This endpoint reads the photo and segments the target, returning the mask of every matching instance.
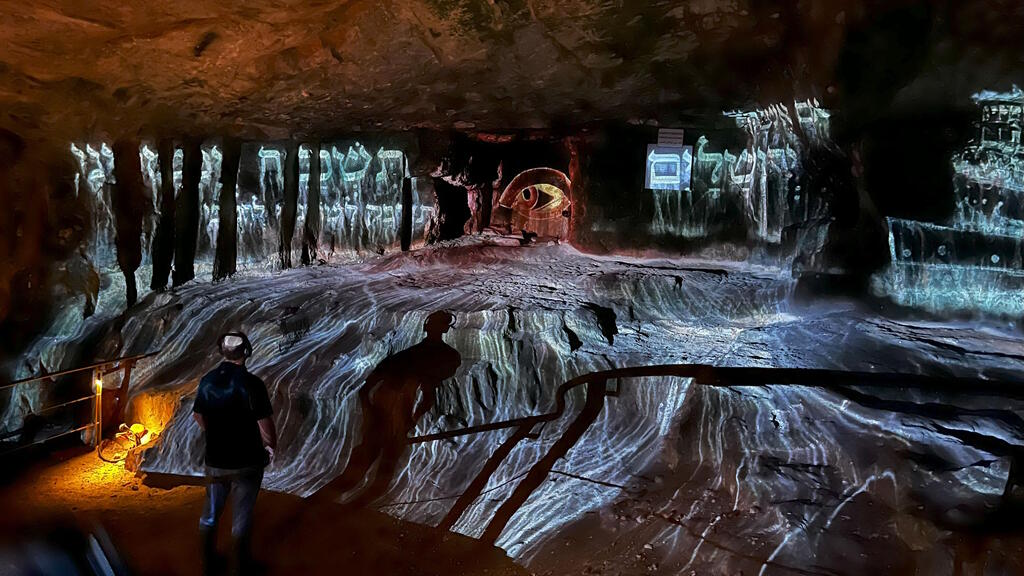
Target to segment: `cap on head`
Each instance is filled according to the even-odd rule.
[[[429,315],[425,321],[423,328],[428,334],[433,333],[439,333],[443,334],[453,327],[456,319],[454,315],[446,311],[436,311]]]
[[[220,352],[226,359],[233,361],[239,361],[249,358],[252,354],[252,345],[248,338],[244,333],[238,332],[230,332],[223,335],[220,339],[218,344]]]

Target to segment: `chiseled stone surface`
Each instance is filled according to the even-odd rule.
[[[1019,51],[1019,7],[1010,0],[976,0],[939,5],[910,0],[883,2],[840,0],[819,4],[741,0],[618,2],[599,0],[352,0],[340,2],[214,1],[188,0],[158,5],[106,0],[5,3],[0,38],[6,49],[0,59],[0,126],[31,140],[40,134],[66,140],[145,133],[235,136],[264,139],[366,130],[429,127],[481,130],[551,127],[608,118],[677,120],[690,114],[818,96],[838,99],[837,110],[888,105],[894,89],[912,83],[902,95],[914,101],[962,105],[972,89],[1012,79],[1014,55]],[[928,58],[929,68],[921,74],[921,58]]]
[[[251,369],[268,381],[282,438],[278,459],[264,481],[269,489],[307,495],[339,473],[362,432],[357,390],[378,360],[419,340],[421,321],[434,309],[450,309],[458,318],[446,340],[462,354],[462,365],[412,435],[431,434],[555,410],[558,385],[575,376],[606,368],[666,363],[833,368],[1011,378],[1024,366],[1015,335],[955,323],[927,324],[880,318],[841,302],[803,306],[791,301],[791,281],[771,269],[585,256],[566,246],[511,247],[462,242],[345,268],[325,266],[183,287],[176,292],[149,296],[130,314],[117,337],[129,352],[162,347],[161,355],[135,372],[138,392],[179,387],[186,393],[159,446],[147,452],[145,470],[198,475],[200,436],[188,409],[195,380],[217,362],[213,348],[220,331],[242,327],[256,343]],[[495,543],[537,573],[782,574],[951,573],[954,561],[1001,572],[1018,570],[1018,538],[1001,535],[1013,500],[1003,500],[1013,448],[1022,442],[1021,402],[986,396],[959,397],[919,391],[825,390],[813,387],[710,388],[673,378],[642,378],[614,382],[588,420],[586,388],[569,391],[564,414],[517,442],[495,464],[481,491],[455,518],[451,530],[486,539],[495,517],[509,513]],[[372,505],[405,520],[437,526],[515,428],[415,444],[403,457],[388,492]],[[565,454],[524,491],[534,470],[566,441]]]

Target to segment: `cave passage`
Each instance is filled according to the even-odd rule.
[[[5,2],[0,32],[0,314],[0,556],[13,574],[318,574],[573,575],[913,575],[1024,574],[1024,322],[1024,13],[1013,0],[607,2],[587,0],[228,3],[183,0],[164,10],[127,2]]]

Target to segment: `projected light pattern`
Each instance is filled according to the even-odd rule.
[[[690,189],[692,157],[693,150],[692,146],[687,146],[676,148],[659,147],[655,145],[648,146],[647,167],[645,178],[645,188],[658,191],[666,190],[679,191]]]
[[[124,288],[125,282],[117,263],[116,226],[112,200],[113,190],[116,186],[114,152],[107,143],[79,145],[71,142],[70,152],[77,162],[76,187],[78,195],[86,200],[85,204],[91,216],[90,234],[80,254],[71,257],[71,263],[65,265],[71,275],[85,275],[98,277],[95,287],[92,280],[77,280],[89,286],[85,300],[84,310],[95,306],[94,312],[102,317],[118,313],[126,304]],[[141,235],[142,262],[135,274],[139,297],[144,297],[149,291],[151,274],[150,247],[159,217],[158,196],[154,191],[159,182],[158,167],[155,173],[155,153],[144,145],[139,148],[144,188],[147,194],[144,213],[140,215],[143,223]],[[83,308],[74,305],[63,308],[66,313],[81,320]],[[71,318],[55,321],[56,326],[77,322]],[[83,294],[74,294],[72,298],[80,299]]]
[[[212,262],[216,245],[219,222],[219,202],[221,185],[220,178],[222,154],[216,145],[202,148],[202,160],[199,191],[200,209],[200,223],[199,236],[197,244],[197,260],[205,262]]]
[[[116,184],[113,151],[107,143],[70,143],[68,148],[77,165],[75,177],[76,191],[89,213],[89,233],[82,245],[65,260],[56,265],[54,279],[58,287],[50,294],[54,299],[54,314],[49,323],[41,328],[40,335],[20,361],[10,367],[9,373],[15,379],[37,375],[42,368],[52,373],[63,367],[69,351],[73,355],[75,346],[92,329],[124,311],[126,305],[125,281],[117,261],[116,228],[112,202],[113,188]],[[139,298],[150,292],[151,265],[149,249],[158,217],[158,196],[151,194],[159,185],[159,171],[154,172],[154,152],[144,144],[139,150],[143,181],[148,195],[141,236],[143,249],[142,264],[135,273]],[[14,388],[0,415],[0,433],[20,429],[26,415],[36,412],[48,403],[52,387],[31,384]]]
[[[935,312],[977,312],[1016,317],[1024,314],[1024,168],[1020,138],[1021,127],[1024,122],[1024,92],[1015,87],[1012,91],[1004,93],[985,91],[972,97],[981,109],[977,140],[969,147],[953,155],[955,210],[949,221],[942,225],[888,217],[891,265],[873,278],[873,290],[878,294],[887,296],[902,305],[921,308]]]
[[[401,201],[402,182],[405,177],[405,156],[401,151],[381,149],[373,156],[359,142],[353,142],[343,154],[337,145],[320,148],[320,233],[317,257],[327,262],[350,260],[366,254],[383,253],[395,249],[399,244],[402,206]],[[273,269],[279,267],[280,220],[284,204],[284,172],[286,150],[267,146],[255,151],[259,159],[259,193],[254,193],[240,185],[238,191],[239,254],[245,267],[257,269]],[[309,148],[302,146],[299,150],[299,194],[297,203],[295,232],[291,239],[292,262],[300,262],[304,224],[308,210],[309,188]]]
[[[279,221],[284,199],[284,160],[285,152],[281,149],[262,146],[253,151],[258,159],[257,188],[253,189],[239,185],[236,192],[238,262],[239,268],[270,269],[280,266],[278,251],[280,240],[280,228]],[[243,160],[247,151],[243,148]]]
[[[360,143],[356,142],[344,153],[336,146],[331,147],[330,156],[334,161],[332,178],[326,180],[321,194],[323,223],[320,240],[321,257],[325,259],[348,258],[363,252],[384,252],[394,249],[399,241],[402,207],[401,197],[403,180],[406,176],[405,157],[401,151],[380,149],[374,157]]]
[[[647,183],[654,196],[655,216],[650,226],[652,233],[697,238],[712,235],[728,224],[727,214],[731,209],[744,215],[749,237],[753,240],[774,244],[781,242],[783,229],[790,225],[822,218],[828,213],[828,206],[820,200],[813,200],[802,191],[804,176],[803,159],[810,149],[830,146],[830,113],[820,107],[817,101],[794,102],[792,110],[782,105],[749,112],[725,112],[747,136],[749,145],[736,156],[729,151],[709,152],[709,139],[703,135],[698,139],[688,189],[677,191],[670,185],[660,182],[653,170],[675,166],[663,155],[668,149],[657,149],[653,158],[649,149]],[[804,138],[799,137],[793,127],[799,125]],[[688,164],[683,157],[680,164],[681,171]]]
[[[308,185],[310,174],[310,165],[311,149],[304,145],[300,147],[299,157],[300,159],[300,189]],[[333,174],[333,166],[331,153],[327,150],[321,149],[319,153],[321,174],[320,179],[321,183],[327,182],[331,181]]]
[[[560,171],[549,168],[533,168],[521,172],[506,186],[498,201],[499,206],[510,210],[525,221],[558,219],[564,217],[564,212],[570,207],[571,183],[568,177]]]
[[[90,144],[85,144],[83,148],[71,143],[71,153],[78,159],[79,169],[79,195],[86,194],[92,218],[92,234],[88,249],[91,261],[101,269],[117,268],[115,240],[116,233],[110,188],[115,185],[113,152],[105,142],[97,148]]]
[[[159,154],[144,143],[140,148],[140,162],[143,174],[143,183],[149,196],[148,200],[147,213],[143,221],[142,248],[143,246],[142,263],[144,267],[150,265],[152,254],[150,248],[155,235],[160,216],[160,198],[161,176],[159,168]],[[150,283],[148,280],[139,284],[142,289],[148,290]]]
[[[801,128],[807,128],[805,145],[793,130],[794,121],[788,108],[780,105],[753,112],[726,114],[735,118],[738,125],[747,132],[750,142],[749,147],[738,156],[730,174],[733,184],[737,187],[743,201],[742,205],[752,231],[757,238],[777,243],[785,226],[807,214],[808,198],[800,193],[799,177],[803,171],[801,162],[806,146],[828,146],[830,113],[813,102],[794,103]]]
[[[406,176],[406,160],[403,151],[380,148],[374,156],[358,141],[346,146],[320,149],[320,209],[321,219],[318,257],[324,261],[353,259],[367,253],[383,253],[395,249],[399,242],[402,209],[401,194],[403,181]],[[284,202],[284,166],[286,151],[281,147],[258,145],[243,152],[243,167],[253,154],[259,171],[252,180],[240,179],[236,193],[238,258],[240,268],[262,270],[278,268],[282,213]],[[89,248],[91,261],[103,270],[116,268],[115,229],[110,196],[114,183],[112,150],[105,143],[98,147],[71,144],[70,149],[80,166],[76,179],[80,193],[87,191],[94,220],[93,235]],[[223,157],[218,145],[203,146],[200,180],[200,226],[197,242],[196,264],[206,269],[212,264],[219,225],[220,174]],[[159,188],[161,180],[158,153],[147,145],[142,145],[140,155],[144,182],[151,208],[144,217],[142,240],[144,259],[140,274],[148,275],[152,241],[159,215]],[[309,148],[302,145],[300,149],[299,192],[296,214],[295,234],[292,238],[293,262],[299,262],[309,194]],[[431,202],[414,201],[414,228],[423,231],[433,209]],[[176,197],[182,191],[183,149],[177,148],[172,159],[173,185]],[[148,286],[148,278],[144,278],[139,287]],[[255,180],[255,189],[245,184]]]
[[[435,209],[435,193],[432,177],[413,177],[411,182],[413,197],[412,231],[411,238],[413,246],[419,245],[425,242],[430,223],[436,218]]]
[[[16,378],[35,374],[42,365],[51,372],[64,367],[68,354],[89,330],[125,311],[125,282],[117,263],[116,232],[111,196],[115,183],[113,150],[106,144],[71,144],[68,149],[78,164],[77,191],[85,200],[91,216],[91,233],[83,251],[61,264],[68,294],[57,308],[58,312],[31,349],[25,353],[25,361],[12,368]],[[321,209],[322,221],[319,258],[329,261],[351,260],[367,253],[382,253],[398,248],[401,219],[401,194],[406,162],[402,151],[381,149],[374,157],[356,142],[343,155],[335,148],[321,150]],[[249,150],[259,171],[251,187],[240,182],[237,193],[238,268],[256,271],[270,270],[279,266],[280,219],[284,196],[284,150],[267,145]],[[195,265],[200,274],[208,274],[212,266],[220,220],[219,201],[222,154],[218,146],[203,146],[199,191],[200,217]],[[140,299],[150,292],[152,242],[159,216],[160,188],[159,154],[147,143],[139,149],[143,183],[148,195],[142,233],[142,266],[135,272]],[[41,405],[40,387],[32,386],[15,391],[0,420],[0,430],[19,428],[25,416]],[[304,149],[307,158],[300,171],[300,194],[293,248],[293,262],[298,262],[308,193],[308,149]],[[432,190],[425,190],[425,197],[414,196],[414,227],[421,236],[433,211]],[[172,161],[174,196],[182,192],[183,149],[176,148]]]
[[[172,183],[175,199],[182,190],[183,182],[184,152],[182,148],[175,148],[172,160]]]
[[[293,262],[300,262],[304,235],[305,224],[308,218],[310,189],[310,165],[311,149],[304,145],[299,147],[299,184],[297,208],[296,231],[291,243]],[[329,185],[333,176],[332,159],[329,151],[321,149],[318,155],[320,159],[320,176],[317,188],[320,198],[324,197],[324,185]],[[323,230],[325,215],[321,206],[320,217],[317,230]],[[322,258],[322,254],[317,255]]]
[[[723,271],[647,265],[638,260],[586,257],[564,246],[529,251],[476,247],[471,251],[433,251],[368,265],[300,269],[267,278],[246,278],[205,286],[188,285],[131,313],[121,330],[127,352],[158,346],[161,356],[138,367],[136,388],[191,391],[196,378],[216,362],[209,355],[218,335],[207,328],[214,323],[243,326],[257,344],[251,367],[269,384],[283,441],[266,487],[306,495],[339,473],[362,432],[357,389],[379,360],[418,341],[426,313],[439,308],[453,309],[459,320],[446,339],[464,359],[454,379],[440,386],[436,404],[411,435],[431,434],[553,411],[559,384],[574,376],[614,366],[683,362],[752,366],[810,366],[897,371],[946,369],[954,373],[1024,369],[1024,362],[1002,353],[1019,345],[1015,336],[953,327],[915,327],[826,306],[813,312],[789,307],[792,279],[733,267]],[[983,400],[929,413],[929,394],[906,406],[895,397],[835,393],[807,387],[718,389],[675,378],[647,378],[609,382],[601,398],[585,387],[569,392],[562,417],[515,440],[512,428],[414,444],[404,456],[386,494],[375,505],[388,514],[482,538],[498,516],[508,515],[495,541],[533,572],[566,573],[558,563],[566,552],[598,562],[634,557],[624,546],[652,545],[649,573],[775,573],[788,567],[807,568],[811,557],[823,573],[862,574],[879,565],[879,554],[860,554],[863,537],[881,554],[911,538],[916,559],[946,567],[953,553],[916,499],[923,493],[948,506],[972,506],[999,496],[1006,484],[1010,459],[978,450],[954,437],[958,428],[1017,443],[1021,434],[1008,419],[1016,404],[982,412]],[[188,395],[145,464],[146,470],[200,475],[199,433],[188,412]],[[936,338],[954,338],[970,355],[929,344]],[[922,465],[906,457],[907,452],[934,455]],[[902,528],[909,521],[922,526],[911,536]],[[565,457],[549,460],[560,445]],[[599,410],[586,414],[596,397]],[[873,349],[870,359],[856,351]]]

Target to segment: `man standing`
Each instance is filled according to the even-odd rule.
[[[234,555],[234,573],[245,573],[249,568],[253,508],[261,485],[264,470],[276,449],[276,434],[269,397],[263,380],[245,370],[245,363],[252,353],[252,346],[245,333],[224,333],[219,342],[219,350],[225,361],[201,379],[193,408],[193,416],[206,435],[205,460],[208,481],[206,501],[200,523],[204,574],[215,573],[216,553],[216,527],[228,496],[232,494]]]

